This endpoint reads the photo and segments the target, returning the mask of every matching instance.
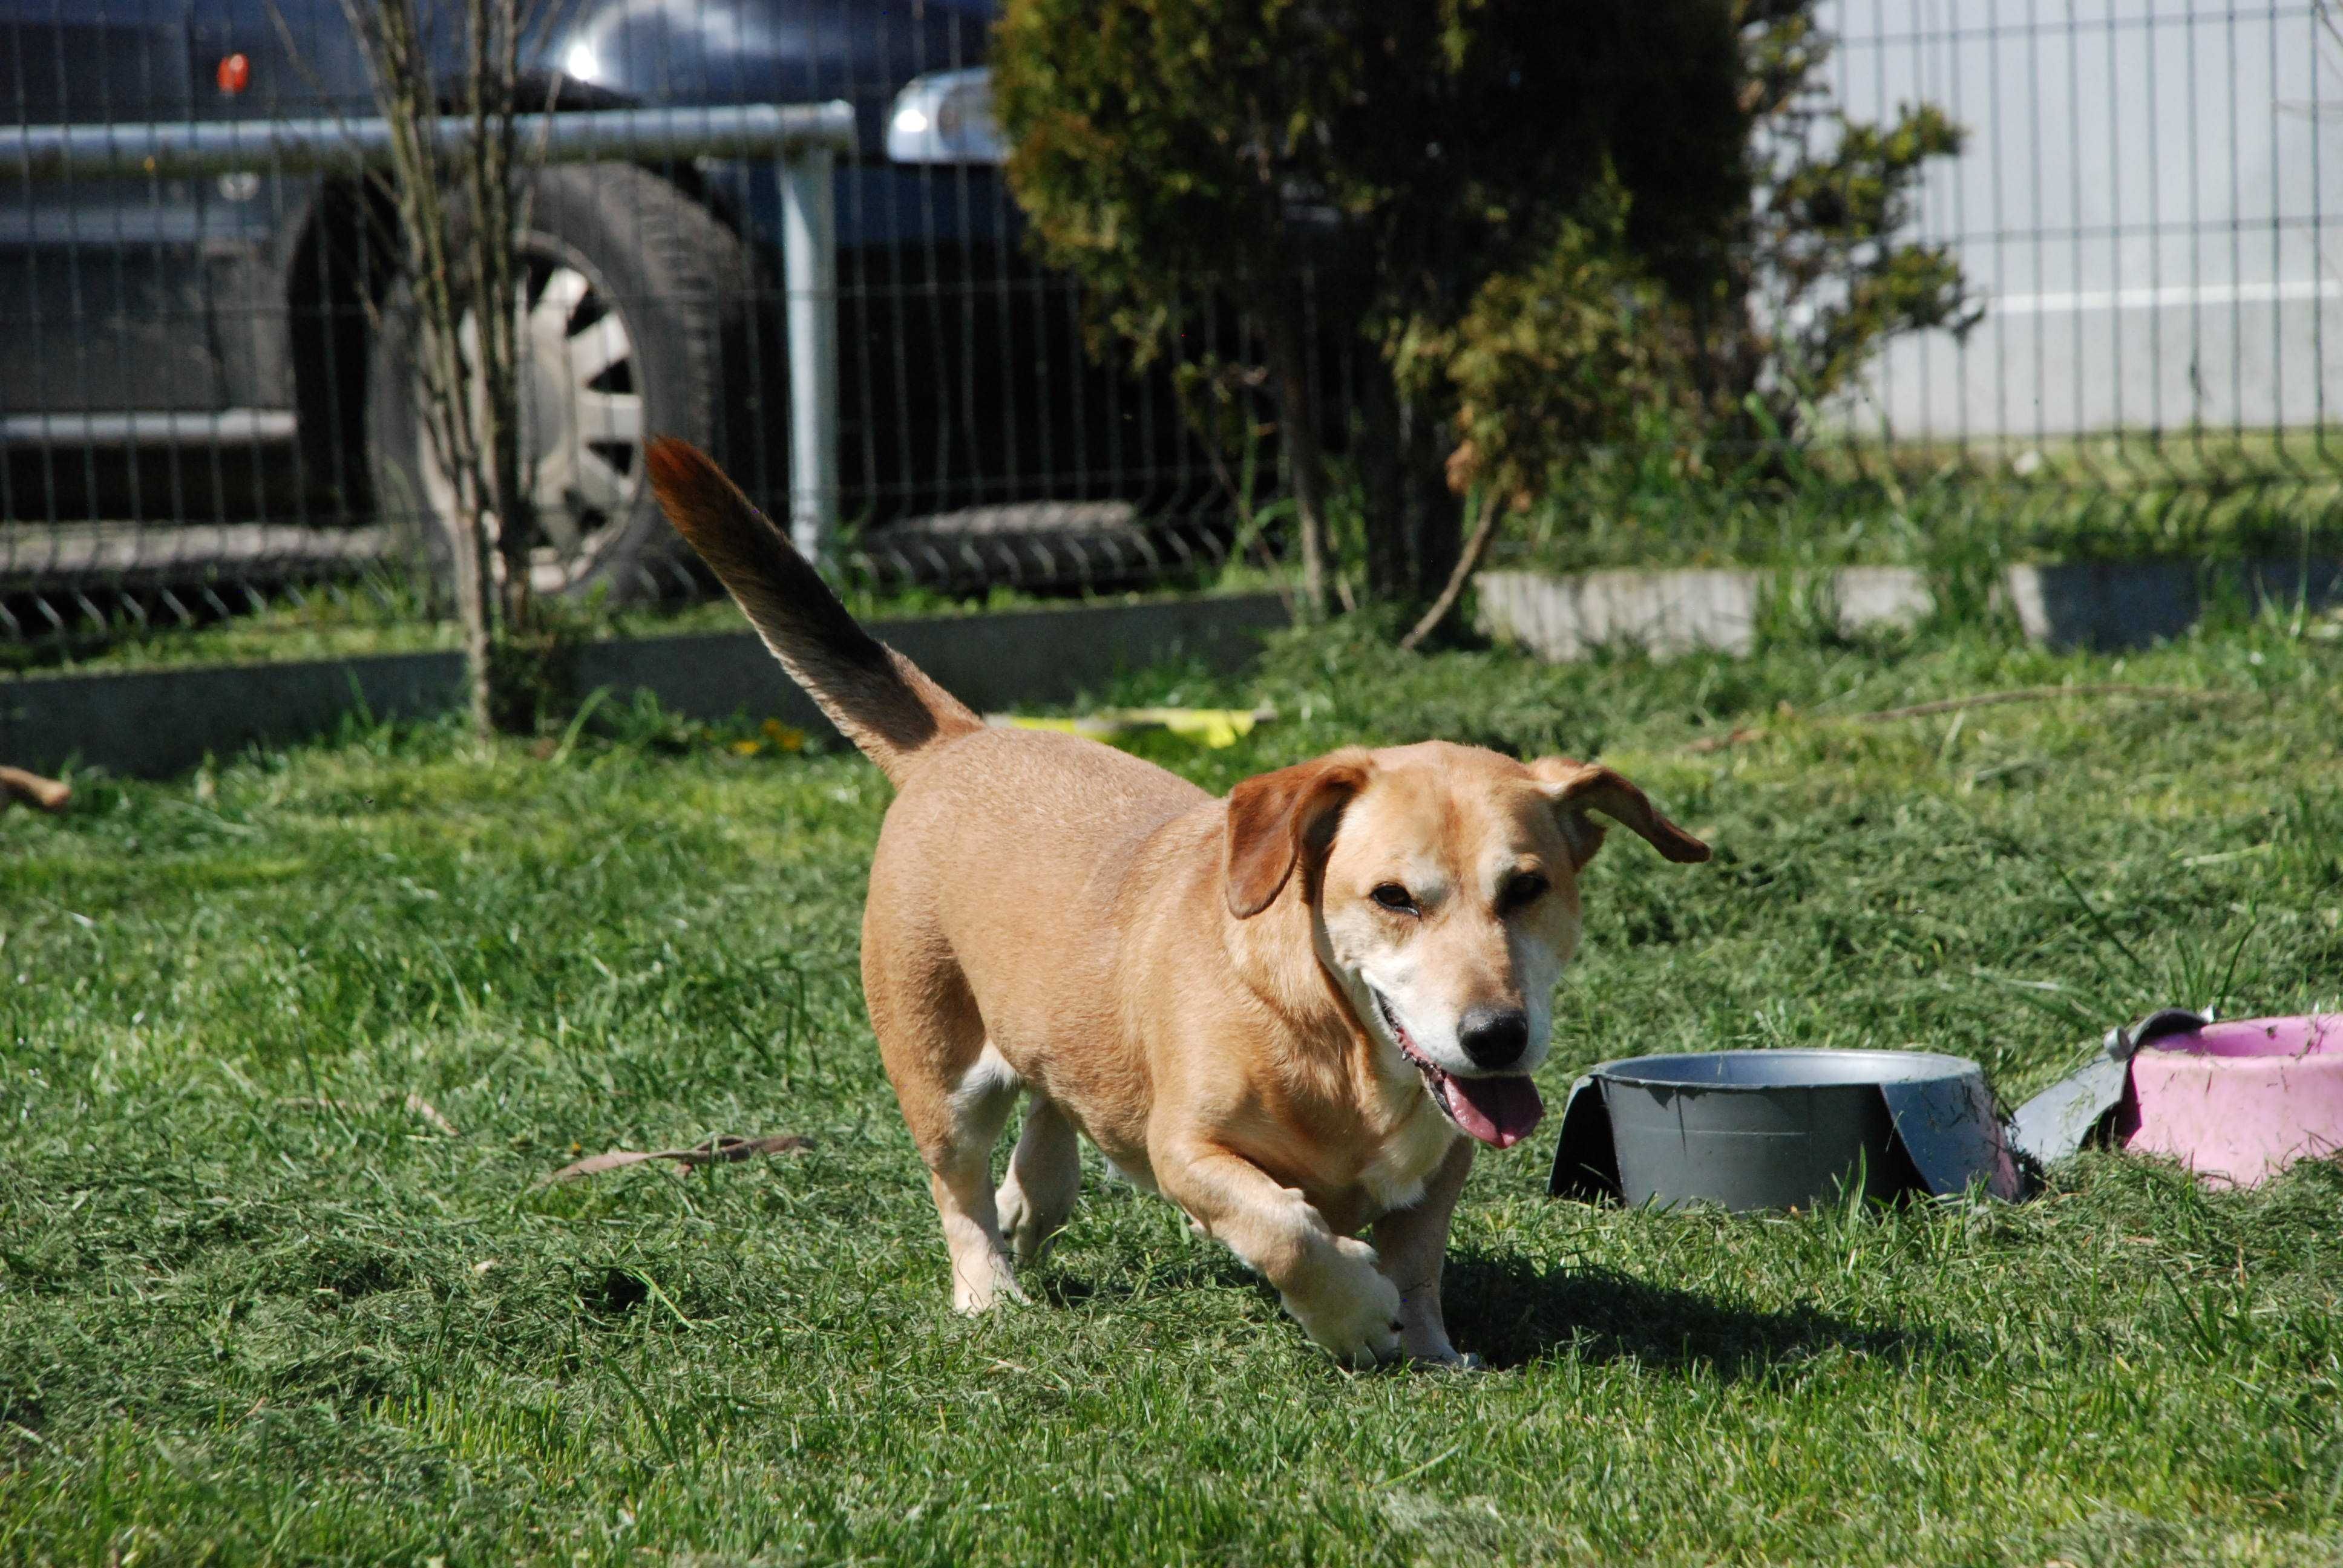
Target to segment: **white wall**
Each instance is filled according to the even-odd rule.
[[[2325,28],[2311,1],[2225,5],[2210,0],[1839,0],[1822,8],[1841,45],[1830,67],[1841,102],[1857,117],[1883,117],[1916,97],[1936,101],[1970,131],[1967,152],[1932,175],[1922,202],[1921,234],[1954,246],[1987,312],[1963,347],[1940,332],[1896,342],[1877,363],[1859,425],[1885,417],[1898,436],[2016,436],[2204,427],[2261,428],[2343,421],[2343,37]]]

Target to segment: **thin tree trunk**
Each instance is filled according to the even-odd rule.
[[[1406,456],[1402,443],[1400,401],[1386,362],[1380,353],[1369,353],[1360,371],[1358,468],[1363,509],[1364,574],[1369,597],[1381,601],[1403,601],[1410,596],[1409,553],[1409,486],[1403,470]]]
[[[487,551],[476,547],[482,541],[479,529],[462,530],[467,536],[455,554],[456,600],[465,664],[467,711],[474,735],[485,740],[495,733],[497,710],[493,678],[495,639],[492,633],[491,590]]]
[[[391,127],[391,168],[377,180],[396,210],[403,271],[416,312],[416,364],[425,457],[448,481],[455,598],[467,667],[468,704],[475,730],[485,739],[522,706],[505,689],[515,662],[500,657],[509,636],[532,627],[529,557],[536,532],[529,467],[518,412],[522,334],[517,313],[520,275],[515,264],[515,140],[527,0],[466,0],[460,111],[470,122],[463,147],[444,155],[432,138],[442,99],[413,0],[341,0],[341,9],[362,49],[378,109]],[[468,211],[471,234],[458,244],[458,211]],[[473,328],[470,353],[463,341],[467,319]]]
[[[1482,499],[1479,518],[1437,597],[1399,644],[1403,650],[1414,651],[1443,622],[1455,607],[1471,578],[1474,575],[1493,541],[1504,509],[1499,502],[1494,487],[1491,487]]]
[[[502,625],[508,636],[525,634],[533,624],[530,563],[536,531],[518,407],[521,338],[519,280],[514,266],[513,153],[519,19],[515,0],[471,0],[469,49],[470,179],[476,218],[471,237],[473,272],[477,281],[480,434],[503,580]]]
[[[1305,621],[1322,621],[1328,613],[1324,536],[1324,467],[1309,396],[1308,379],[1298,333],[1290,312],[1280,309],[1270,323],[1269,337],[1278,390],[1281,443],[1290,470],[1298,520],[1302,563],[1302,609]]]
[[[1454,441],[1454,427],[1418,397],[1400,401],[1402,481],[1405,497],[1407,575],[1400,594],[1405,603],[1423,604],[1448,581],[1461,558],[1465,537],[1462,498],[1447,484],[1446,461]]]

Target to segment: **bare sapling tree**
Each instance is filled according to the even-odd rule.
[[[510,707],[498,689],[505,644],[534,628],[530,564],[537,531],[520,409],[522,267],[517,256],[525,150],[518,146],[524,45],[548,24],[548,7],[520,0],[461,0],[460,7],[434,8],[435,21],[462,27],[451,70],[434,50],[415,0],[340,0],[367,65],[377,107],[389,129],[388,166],[375,176],[396,223],[392,245],[414,309],[414,392],[427,453],[448,484],[453,584],[466,659],[469,713],[476,731],[487,738]],[[442,135],[444,116],[461,122],[460,136]]]

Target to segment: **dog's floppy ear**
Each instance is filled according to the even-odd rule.
[[[1555,808],[1576,864],[1582,868],[1592,859],[1604,840],[1604,828],[1588,819],[1586,812],[1598,811],[1630,829],[1651,843],[1665,859],[1681,863],[1697,863],[1710,859],[1710,848],[1658,812],[1640,788],[1613,769],[1564,758],[1546,758],[1530,763],[1531,772]]]
[[[1229,793],[1225,853],[1225,897],[1230,912],[1242,920],[1260,913],[1272,903],[1305,855],[1320,861],[1330,846],[1342,809],[1365,783],[1371,765],[1366,751],[1348,748],[1311,761],[1244,779]]]

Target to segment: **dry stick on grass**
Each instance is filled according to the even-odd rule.
[[[2131,697],[2143,699],[2204,702],[2227,700],[2237,694],[2197,689],[2112,683],[2071,686],[2039,687],[1995,691],[1823,720],[1834,724],[1867,724],[1932,716],[1985,707],[2056,700],[2062,698]],[[1713,753],[1745,742],[1763,739],[1770,732],[1763,726],[1736,728],[1726,734],[1691,743],[1684,749],[1694,754]]]
[[[1484,498],[1475,527],[1440,594],[1398,646],[1403,650],[1413,651],[1443,621],[1452,610],[1488,550],[1504,508],[1499,504],[1493,486]]]
[[[800,1135],[776,1135],[755,1138],[722,1135],[691,1148],[646,1151],[615,1150],[577,1161],[540,1179],[535,1185],[542,1187],[611,1170],[659,1160],[671,1161],[689,1167],[710,1163],[739,1161],[756,1154],[799,1151],[810,1146],[809,1141]]]

